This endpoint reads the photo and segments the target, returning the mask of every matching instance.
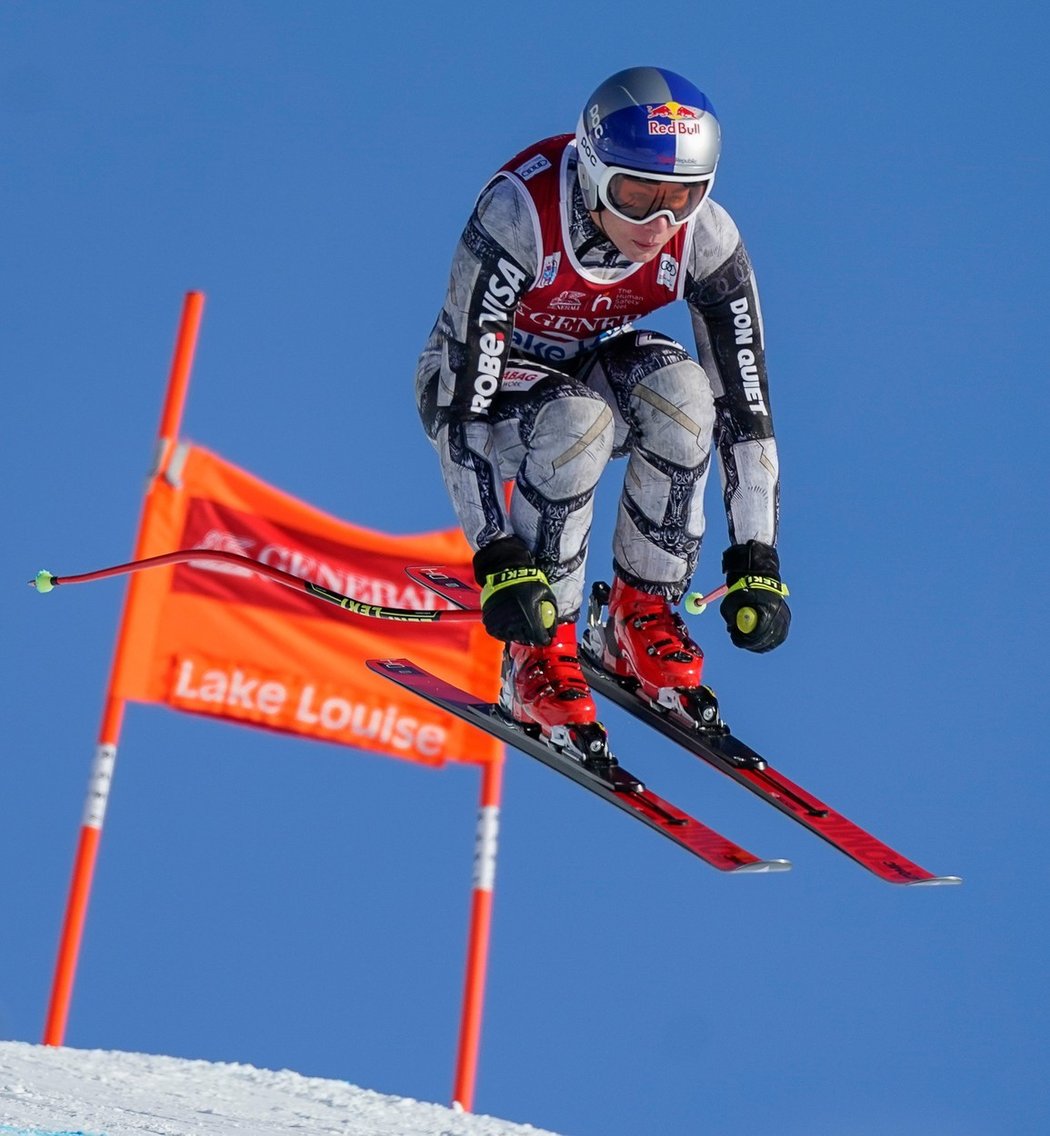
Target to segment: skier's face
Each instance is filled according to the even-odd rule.
[[[653,260],[670,239],[679,231],[683,224],[672,224],[666,216],[660,216],[642,224],[634,223],[618,217],[606,208],[600,212],[591,214],[592,218],[622,254],[633,262],[646,263]]]

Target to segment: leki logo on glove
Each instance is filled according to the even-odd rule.
[[[782,597],[789,595],[787,587],[778,578],[755,575],[749,575],[740,578],[728,588],[728,593],[740,590],[762,590],[772,592]]]
[[[503,569],[487,576],[483,590],[482,599],[483,603],[493,594],[503,588],[520,583],[532,581],[546,585],[548,582],[543,572],[532,566],[523,566]]]

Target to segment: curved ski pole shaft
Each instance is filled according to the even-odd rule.
[[[449,601],[465,607],[480,605],[480,590],[472,580],[465,580],[452,568],[438,566],[412,567],[405,570],[410,579],[427,587]],[[694,615],[702,613],[708,604],[723,597],[729,590],[728,585],[724,584],[705,594],[697,592],[687,593],[683,599],[683,607],[688,614]]]
[[[366,603],[330,590],[305,579],[240,554],[220,550],[182,549],[176,551],[76,575],[57,576],[43,570],[27,583],[42,594],[51,591],[55,586],[89,582],[178,563],[197,562],[217,562],[236,565],[253,573],[315,598],[339,606],[350,614],[368,618],[393,621],[425,623],[442,622],[471,622],[480,620],[480,611],[465,609],[420,610],[385,607]]]

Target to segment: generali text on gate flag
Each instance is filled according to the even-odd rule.
[[[117,696],[329,741],[434,765],[450,760],[481,762],[499,757],[499,743],[371,673],[364,665],[365,658],[410,656],[421,665],[490,699],[495,693],[499,647],[478,624],[412,624],[362,619],[237,566],[206,560],[207,550],[234,551],[342,593],[376,605],[418,609],[450,606],[404,575],[406,565],[447,564],[469,571],[471,552],[458,528],[404,537],[380,533],[339,520],[271,486],[197,445],[184,445],[168,479],[155,483],[143,527],[145,557],[183,548],[201,548],[201,560],[138,574],[131,579],[114,682]]]

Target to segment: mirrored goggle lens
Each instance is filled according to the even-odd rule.
[[[639,223],[643,223],[666,211],[679,223],[688,219],[700,206],[709,188],[710,180],[687,182],[664,182],[617,173],[610,179],[605,193],[606,203],[615,213],[628,220]]]

